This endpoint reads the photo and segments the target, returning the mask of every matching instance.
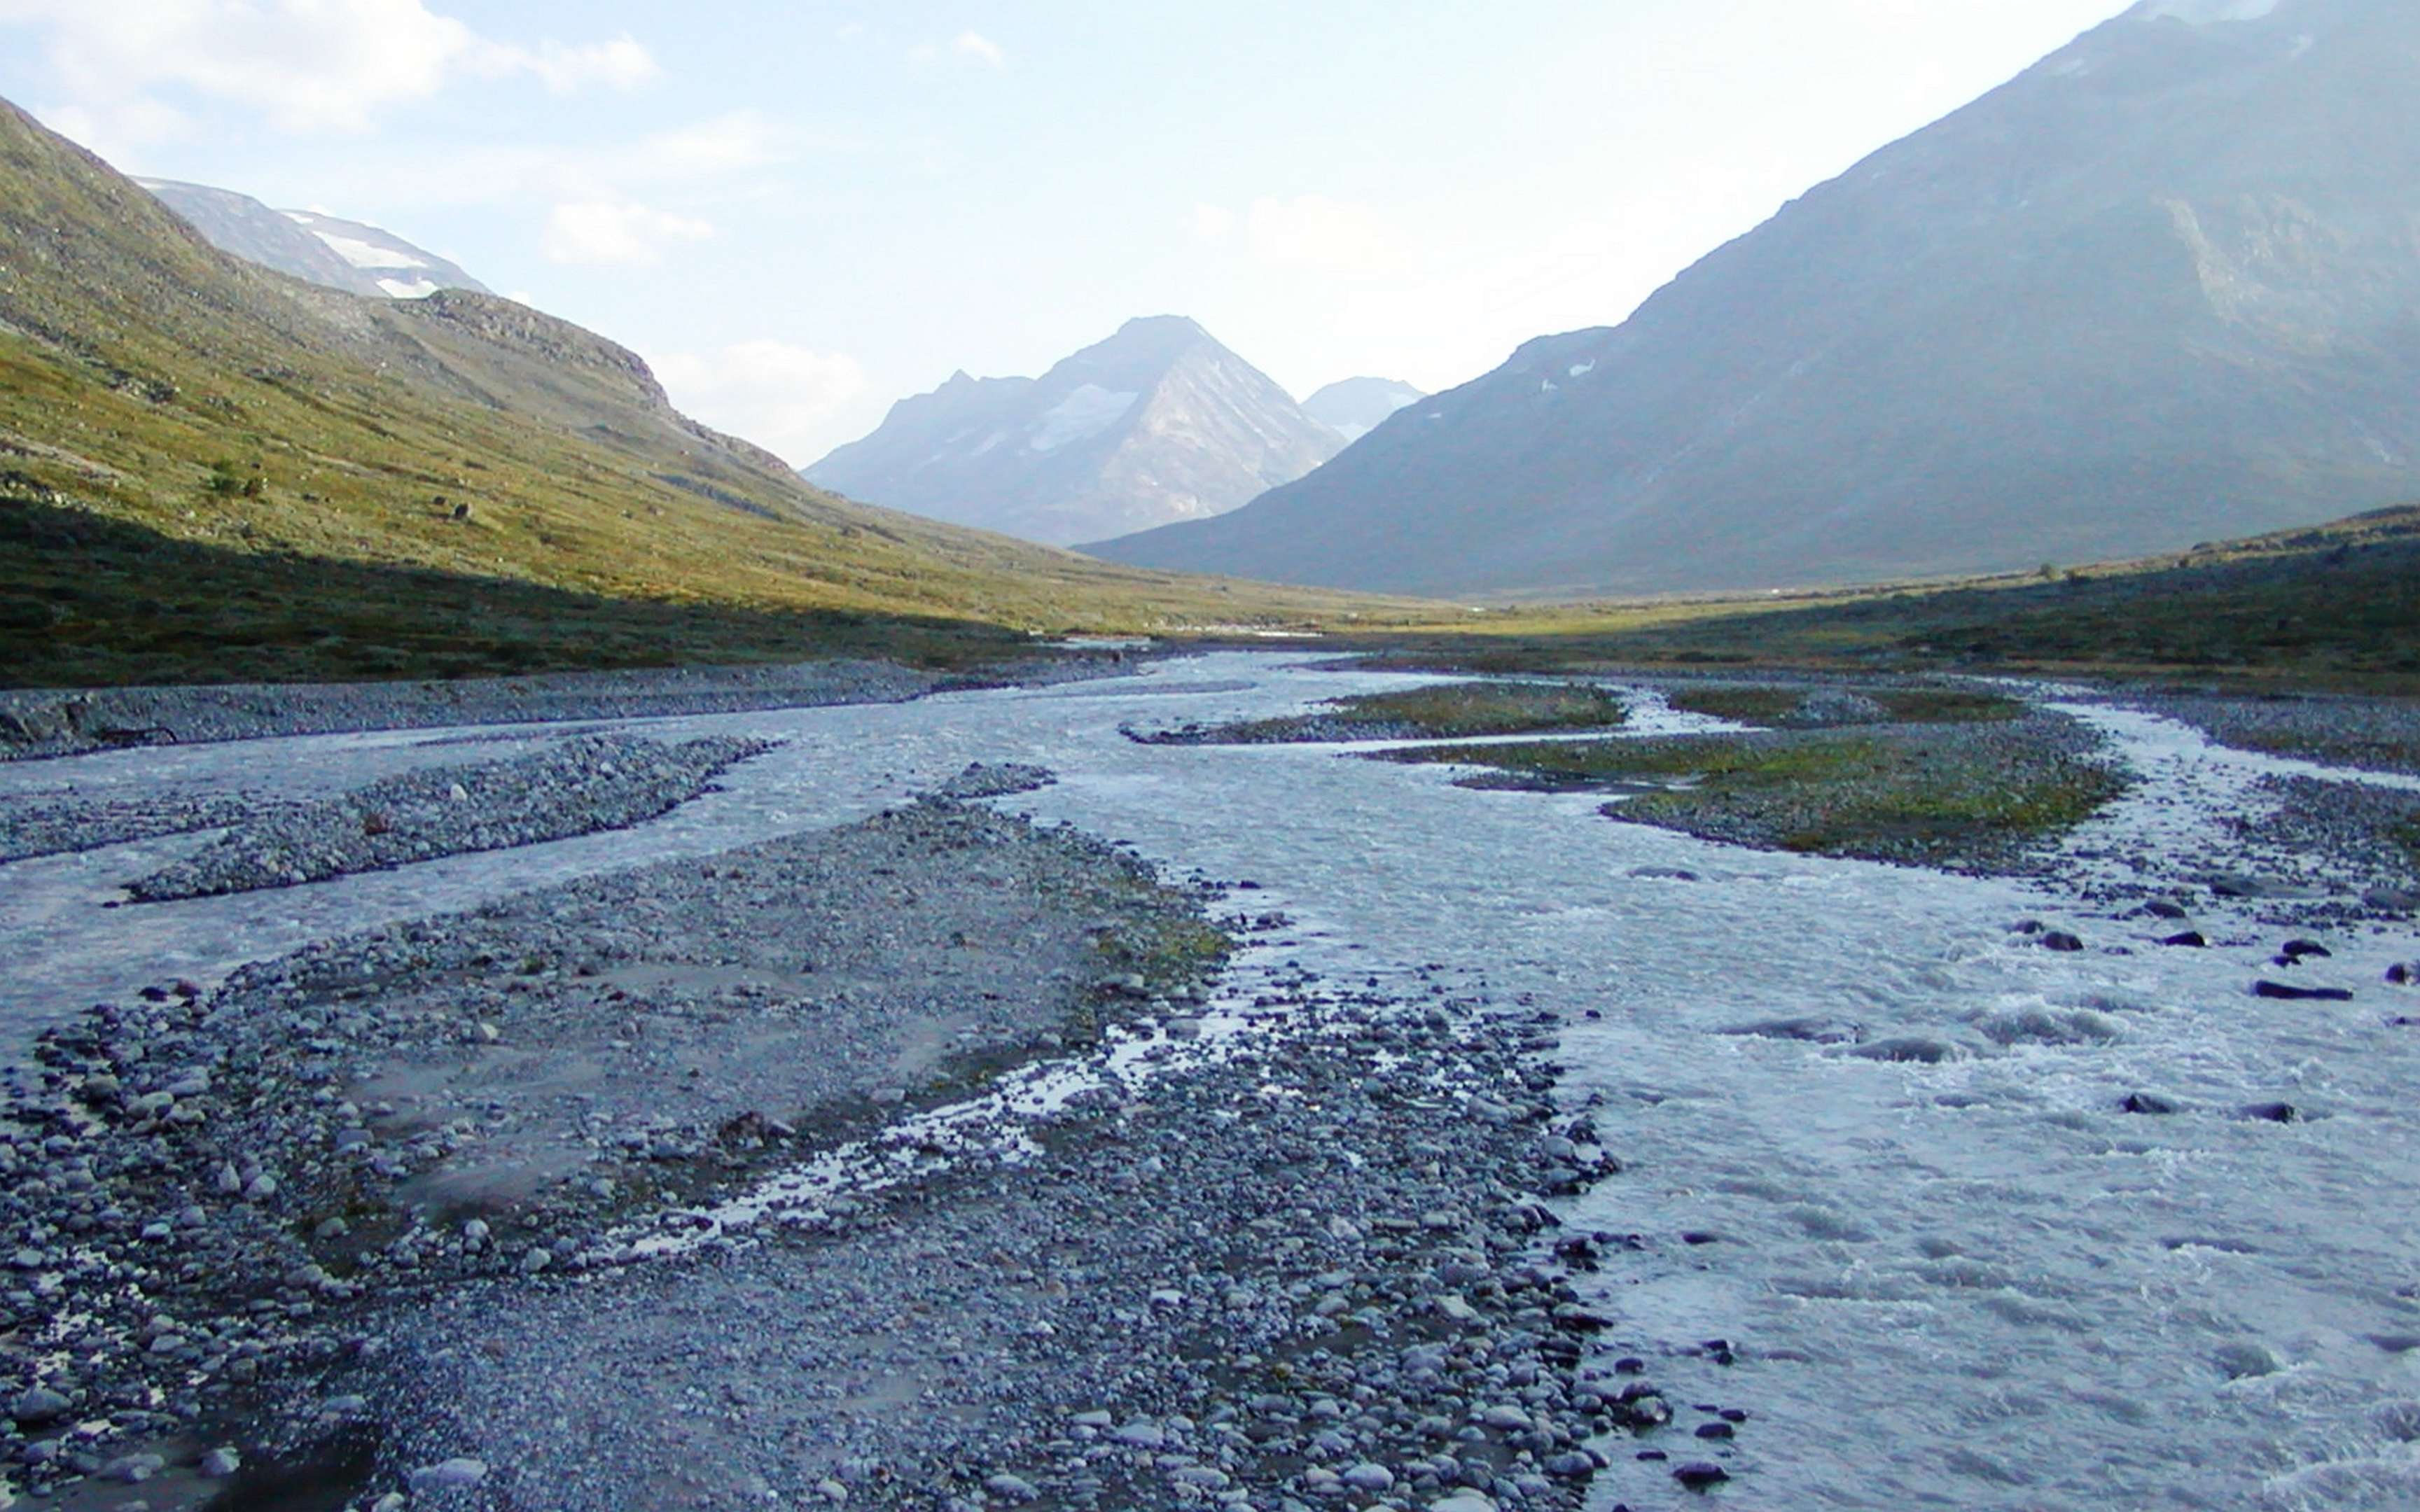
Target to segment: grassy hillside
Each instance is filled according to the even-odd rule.
[[[709,602],[613,597],[512,580],[209,545],[176,538],[93,511],[34,507],[0,501],[0,665],[10,687],[67,687],[478,676],[569,670],[865,656],[935,668],[968,668],[1031,652],[1023,633],[969,620],[818,609],[758,609]]]
[[[2180,556],[2066,569],[2051,566],[2023,577],[1760,599],[1711,599],[1488,612],[1457,633],[1373,637],[1368,643],[1409,663],[1506,671],[1575,671],[1612,666],[1776,664],[1837,669],[2025,671],[2126,676],[2189,675],[2253,686],[2293,685],[2420,694],[2420,506],[2374,511],[2326,526],[2203,547]]]
[[[284,675],[418,674],[452,665],[557,665],[595,644],[601,655],[654,661],[806,654],[845,622],[859,652],[892,621],[909,641],[949,620],[1019,631],[1300,622],[1359,612],[1418,619],[1410,608],[1105,567],[1076,556],[851,503],[805,486],[773,456],[677,416],[636,356],[582,330],[493,297],[457,292],[400,304],[324,291],[219,255],[138,186],[0,102],[0,685],[133,675],[205,679],[237,675],[213,645],[281,645]],[[459,629],[485,646],[457,655],[443,649]]]

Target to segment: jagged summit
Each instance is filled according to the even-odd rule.
[[[1342,439],[1303,413],[1285,392],[1186,316],[1159,316],[1129,320],[1109,338],[1059,363],[1041,378],[976,378],[960,370],[936,391],[899,401],[875,434],[839,449],[805,471],[808,479],[853,497],[1059,546],[1221,512],[1311,470],[1337,451]]]
[[[2151,0],[2076,39],[2005,86],[1854,166],[1679,275],[1623,324],[1533,340],[1496,372],[1405,411],[1320,471],[1223,517],[1103,546],[1100,554],[1140,564],[1421,593],[1582,593],[1784,586],[2136,555],[2329,518],[2420,495],[2420,7],[2399,0]]]

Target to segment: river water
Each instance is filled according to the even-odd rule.
[[[2420,1008],[2379,983],[2386,964],[2420,952],[2409,931],[2324,935],[2336,953],[2302,975],[2356,990],[2351,1005],[2266,1001],[2247,992],[2281,936],[2216,907],[2197,920],[2217,949],[2158,949],[2152,922],[2119,922],[2043,889],[1915,870],[1739,851],[1598,817],[1596,798],[1461,791],[1447,769],[1351,761],[1332,747],[1142,747],[1118,728],[1264,715],[1415,679],[1306,670],[1285,656],[1238,653],[1162,663],[1117,681],[872,705],[630,722],[665,738],[742,732],[788,741],[670,817],[635,829],[266,893],[111,910],[118,884],[201,843],[192,837],[0,866],[1,1041],[13,1057],[39,1026],[168,976],[203,980],[335,932],[476,903],[539,884],[862,817],[978,760],[1044,764],[1062,780],[1003,806],[1129,842],[1171,871],[1262,884],[1238,901],[1298,921],[1262,953],[1355,981],[1435,964],[1564,1016],[1567,1098],[1597,1101],[1604,1137],[1630,1168],[1566,1210],[1571,1226],[1638,1237],[1585,1284],[1617,1320],[1607,1346],[1644,1356],[1679,1398],[1746,1411],[1719,1502],[1752,1508],[2420,1508],[2420,1030],[2387,1021]],[[0,798],[73,786],[88,795],[242,789],[322,794],[419,764],[499,757],[565,732],[531,729],[281,739],[0,767]],[[2228,751],[2149,717],[2090,710],[2147,780],[2071,843],[2080,852],[2183,854],[2259,799],[2249,784],[2265,772],[2319,770]],[[1924,1038],[1954,1050],[1939,1064],[1860,1058],[1848,1043],[1735,1032],[1776,1019],[1829,1021],[1844,1036]],[[1658,1464],[1617,1447],[1597,1504],[1694,1505]],[[2009,927],[2030,918],[2079,933],[2091,949],[2054,954]],[[2120,1113],[2137,1090],[2179,1103],[2168,1118]],[[2302,1112],[2293,1124],[2241,1117],[2243,1106],[2282,1101]]]

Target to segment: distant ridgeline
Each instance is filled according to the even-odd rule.
[[[1334,462],[1238,511],[1086,548],[1134,564],[1369,589],[1467,595],[1749,589],[2034,566],[2171,550],[2420,498],[2420,7],[2410,0],[2149,0],[1949,117],[1875,154],[1685,271],[1621,326],[1540,338],[1478,381],[1403,409]]]

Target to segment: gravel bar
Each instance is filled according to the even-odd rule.
[[[1096,1041],[1106,1026],[1187,988],[1225,951],[1194,895],[1161,887],[1146,868],[1106,844],[934,801],[838,829],[533,892],[490,906],[325,943],[240,973],[207,1001],[191,986],[163,988],[44,1037],[35,1067],[13,1071],[0,1142],[0,1357],[8,1372],[0,1450],[43,1485],[66,1475],[84,1489],[142,1481],[154,1510],[171,1504],[151,1472],[198,1471],[204,1438],[261,1442],[248,1414],[418,1318],[449,1285],[571,1272],[607,1231],[669,1206],[677,1209],[965,1091],[1006,1067]]]
[[[903,702],[938,691],[1014,685],[1034,686],[1123,672],[1134,652],[1068,650],[994,667],[975,674],[936,672],[872,659],[830,659],[792,664],[554,673],[499,679],[310,685],[235,685],[66,690],[0,688],[0,760],[65,755],[122,747],[236,740],[266,736],[674,716],[866,702]]]
[[[1241,1013],[1262,1026],[1223,1054],[1201,1039],[1202,980],[1227,949],[1202,903],[1102,843],[937,798],[840,829],[573,884],[313,948],[240,973],[214,995],[168,987],[51,1034],[14,1088],[0,1152],[9,1417],[0,1446],[64,1507],[200,1507],[230,1482],[236,1504],[547,1509],[827,1504],[913,1508],[1237,1506],[1575,1510],[1611,1431],[1659,1432],[1677,1412],[1629,1363],[1583,1367],[1596,1318],[1567,1279],[1616,1240],[1559,1233],[1550,1204],[1616,1171],[1585,1111],[1555,1106],[1552,1014],[1497,1008],[1432,974],[1396,995],[1330,992],[1296,970],[1272,968]],[[828,1199],[803,1220],[647,1261],[613,1235],[712,1224],[706,1206],[832,1148],[883,1148],[920,1177]],[[900,1120],[1047,1055],[1090,1070],[1092,1087],[954,1162]],[[980,767],[960,780],[978,792],[1047,779],[1035,768]]]
[[[2115,702],[2192,725],[2221,744],[2371,771],[2420,774],[2420,701],[2314,695],[2260,699],[2166,692],[2154,694],[2127,693]]]
[[[0,863],[235,825],[262,814],[278,801],[266,795],[239,794],[125,800],[94,800],[66,793],[30,795],[0,802]]]
[[[1553,1034],[1526,1011],[1484,1011],[1454,993],[1409,1005],[1295,981],[1264,998],[1285,1026],[1233,1057],[1107,1089],[1027,1134],[1040,1152],[825,1212],[810,1228],[586,1281],[491,1282],[450,1292],[393,1340],[391,1359],[356,1376],[387,1436],[371,1489],[409,1483],[413,1467],[472,1460],[486,1477],[433,1504],[492,1509],[736,1508],[769,1504],[934,1508],[1406,1507],[1575,1509],[1602,1462],[1590,1442],[1696,1418],[1642,1380],[1643,1362],[1581,1364],[1603,1319],[1579,1304],[1563,1262],[1590,1264],[1615,1238],[1559,1233],[1549,1202],[1612,1172],[1585,1113],[1556,1109],[1544,1063]],[[1714,1458],[1683,1427],[1668,1436],[1679,1465]]]
[[[270,806],[185,859],[128,885],[136,902],[161,902],[296,885],[476,851],[505,849],[627,826],[659,817],[707,790],[713,779],[735,764],[774,748],[771,743],[730,737],[705,738],[673,746],[633,735],[596,735],[574,738],[521,758],[419,770],[375,781],[334,799]]]

